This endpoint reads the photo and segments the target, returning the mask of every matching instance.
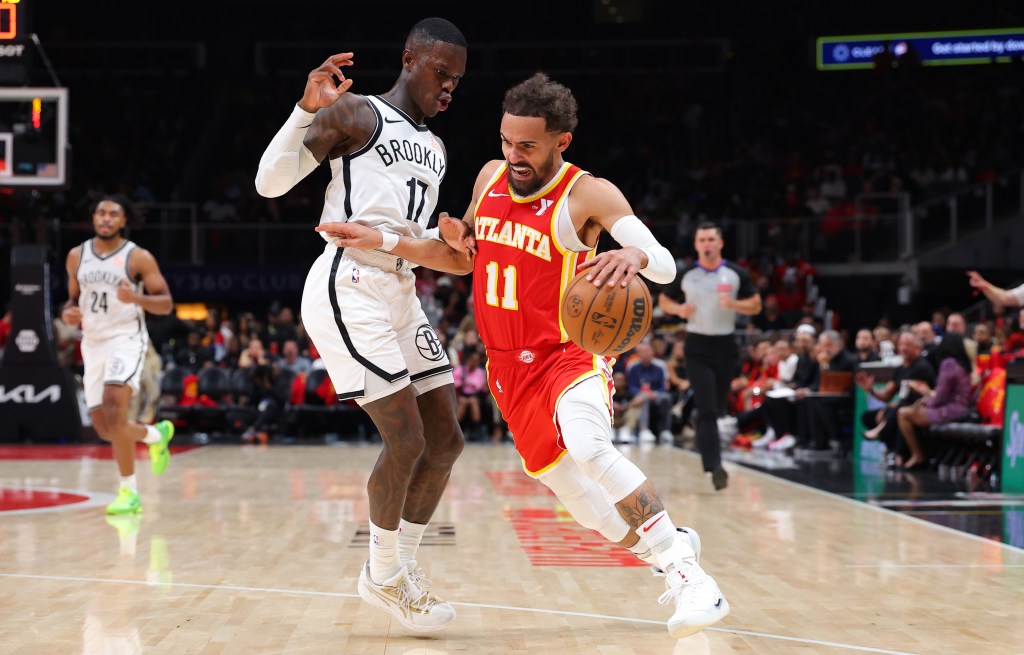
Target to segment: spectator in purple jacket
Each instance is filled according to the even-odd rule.
[[[927,458],[916,431],[916,427],[950,423],[962,418],[968,413],[971,394],[971,363],[964,346],[962,334],[947,333],[935,351],[938,368],[935,388],[931,389],[925,381],[909,380],[908,384],[914,392],[921,394],[922,398],[913,405],[900,408],[897,415],[899,428],[912,456],[903,464],[906,469],[918,468],[927,464]]]

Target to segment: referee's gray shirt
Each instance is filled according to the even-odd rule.
[[[733,263],[723,259],[721,264],[715,269],[706,269],[696,261],[689,267],[683,271],[679,285],[666,289],[666,294],[678,302],[693,303],[697,307],[687,323],[687,333],[711,336],[731,335],[735,330],[736,312],[722,308],[719,303],[719,293],[729,293],[733,299],[744,299],[754,296],[757,292],[747,271]]]

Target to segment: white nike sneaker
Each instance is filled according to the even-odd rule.
[[[642,444],[651,443],[657,443],[657,438],[651,430],[647,429],[642,429],[639,433],[638,442]]]
[[[664,604],[673,603],[675,610],[667,625],[668,631],[673,638],[679,639],[700,631],[716,623],[729,614],[730,607],[715,581],[692,559],[687,559],[670,566],[666,574],[666,590],[659,598],[659,603]]]
[[[358,583],[358,592],[363,601],[392,615],[404,626],[416,632],[431,632],[443,629],[455,618],[455,610],[451,605],[438,597],[431,591],[430,584],[416,568],[416,561],[406,562],[395,576],[378,585],[372,581],[369,572],[369,560],[362,567]]]
[[[694,553],[695,561],[699,564],[702,546],[701,540],[697,531],[689,527],[676,527],[677,532],[674,547],[679,547],[680,544],[688,544]],[[639,558],[650,564],[652,573],[655,577],[661,577],[665,575],[665,571],[658,567],[657,562],[657,557],[649,550]]]

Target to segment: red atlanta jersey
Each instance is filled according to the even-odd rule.
[[[570,221],[566,202],[572,187],[585,172],[566,162],[549,183],[530,197],[517,197],[509,186],[507,163],[502,163],[481,195],[474,212],[477,251],[473,280],[473,300],[478,333],[488,350],[508,351],[525,349],[541,351],[568,340],[560,319],[560,307],[564,291],[575,275],[579,263],[594,256],[596,249],[579,252],[568,249],[557,236],[567,228],[558,229],[560,221]]]

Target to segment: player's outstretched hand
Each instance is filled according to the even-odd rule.
[[[334,54],[326,60],[323,64],[309,73],[303,95],[298,104],[305,111],[313,113],[319,109],[329,107],[352,86],[353,80],[345,78],[340,67],[352,65],[353,52]]]
[[[967,271],[969,283],[972,288],[983,291],[989,284],[977,271]]]
[[[476,242],[470,226],[463,220],[451,217],[445,212],[440,212],[438,225],[440,234],[447,245],[456,251],[465,253],[467,261],[471,261],[476,254]]]
[[[581,272],[589,269],[587,279],[592,281],[595,286],[599,286],[606,281],[608,287],[620,282],[622,287],[627,287],[635,275],[642,268],[643,254],[637,247],[626,247],[601,253],[595,257],[582,263],[577,267],[577,271]]]
[[[334,222],[322,224],[316,227],[316,231],[326,234],[338,248],[355,248],[361,250],[371,250],[379,248],[383,245],[383,236],[380,230],[357,223]]]

